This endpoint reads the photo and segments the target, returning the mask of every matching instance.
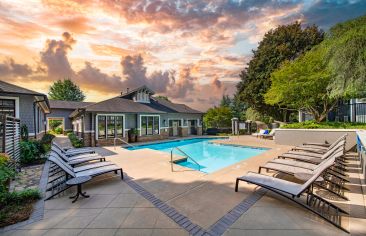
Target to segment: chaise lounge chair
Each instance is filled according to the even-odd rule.
[[[56,147],[52,145],[51,150],[53,152],[54,152],[66,162],[70,165],[73,166],[84,163],[94,161],[105,161],[105,157],[102,156],[98,154],[92,153],[94,154],[85,154],[72,156],[70,157],[66,155]]]
[[[52,146],[54,146],[60,150],[63,153],[67,156],[72,156],[84,154],[91,154],[96,152],[93,149],[89,148],[75,148],[65,149],[60,147],[56,142],[52,142]]]
[[[321,185],[317,183],[317,186],[327,190],[332,193],[346,200],[348,200],[344,195],[344,191],[349,189],[344,186],[345,182],[350,182],[342,176],[337,170],[335,170],[333,166],[336,166],[336,159],[344,155],[343,150],[339,150],[330,156],[329,158],[318,164],[314,164],[291,160],[276,159],[268,162],[264,165],[259,167],[259,172],[260,174],[262,169],[266,169],[268,171],[274,171],[294,176],[299,173],[313,174],[316,170],[320,168],[326,163],[328,159],[334,159],[334,165],[327,170],[327,174],[323,176],[324,181]]]
[[[262,137],[264,137],[262,136],[268,134],[271,132],[267,129],[260,129],[258,133],[253,133],[252,136],[259,137],[259,138]]]
[[[322,154],[326,153],[328,151],[338,144],[338,143],[346,139],[347,134],[345,134],[338,138],[333,144],[328,147],[319,146],[309,145],[304,145],[296,147],[293,148],[292,151],[302,151],[315,153]]]
[[[248,183],[257,185],[280,195],[298,204],[308,210],[316,214],[330,223],[348,233],[348,230],[341,226],[341,220],[342,214],[348,215],[348,213],[337,206],[331,203],[317,195],[313,194],[313,186],[319,177],[329,168],[334,164],[335,156],[327,160],[318,168],[314,171],[312,176],[304,183],[300,184],[281,179],[274,177],[265,175],[258,173],[253,172],[249,172],[245,175],[236,179],[235,190],[237,193],[239,185],[239,181],[244,181]],[[297,199],[302,195],[306,195],[306,199],[305,203]]]

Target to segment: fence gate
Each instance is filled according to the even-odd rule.
[[[10,116],[4,115],[0,115],[0,152],[8,154],[13,161],[12,164],[14,167],[19,168],[20,160],[20,120],[16,118]]]

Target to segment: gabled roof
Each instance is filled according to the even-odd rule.
[[[75,109],[84,107],[90,105],[95,104],[92,102],[82,102],[72,101],[54,100],[49,100],[50,105],[51,109],[60,109],[75,110]]]
[[[8,83],[4,81],[0,80],[0,94],[2,93],[15,94],[28,95],[32,95],[34,96],[36,101],[40,104],[43,110],[47,113],[51,112],[50,111],[50,106],[49,101],[46,94],[41,93],[18,86]]]
[[[8,93],[21,94],[32,95],[41,96],[45,96],[47,95],[37,92],[24,88],[8,83],[4,81],[0,80],[0,92]]]
[[[173,111],[172,113],[176,112],[177,113],[182,113],[199,114],[203,114],[203,112],[193,109],[184,104],[181,104],[173,103],[164,99],[159,98],[155,97],[151,98],[156,101],[159,104],[165,107],[166,107],[172,111]]]
[[[124,98],[128,98],[135,93],[139,91],[144,90],[149,92],[149,94],[154,95],[155,93],[155,92],[146,86],[145,85],[140,87],[127,91],[129,92],[123,93],[122,93],[120,97]]]

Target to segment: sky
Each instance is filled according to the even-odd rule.
[[[95,102],[116,96],[127,89],[147,85],[159,95],[168,96],[172,101],[185,104],[203,111],[218,104],[223,94],[232,96],[235,92],[240,71],[244,69],[258,43],[267,31],[279,25],[300,21],[304,26],[315,24],[325,31],[336,23],[357,17],[366,13],[366,0],[181,0],[32,0],[0,0],[0,79],[35,91],[47,93],[51,84],[58,79],[70,78],[79,85],[86,95],[86,100]]]

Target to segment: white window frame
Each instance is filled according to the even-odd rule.
[[[125,139],[125,130],[126,118],[125,114],[117,114],[109,113],[103,114],[105,113],[99,113],[101,114],[97,114],[95,120],[95,132],[96,140],[98,140],[99,139],[98,132],[99,134],[98,129],[98,117],[101,116],[122,116],[123,118],[123,136]]]
[[[2,96],[1,96],[0,95],[0,99],[15,100],[15,116],[16,118],[20,118],[19,102],[19,97]]]
[[[47,131],[48,131],[50,130],[49,125],[49,120],[62,120],[62,128],[64,132],[65,130],[65,118],[63,117],[47,117]]]
[[[160,130],[161,126],[160,122],[161,120],[160,115],[139,115],[139,136],[142,136],[142,121],[141,117],[158,117],[159,121],[158,135],[160,135]],[[146,136],[152,136],[157,134],[153,134],[151,135],[143,135]]]

